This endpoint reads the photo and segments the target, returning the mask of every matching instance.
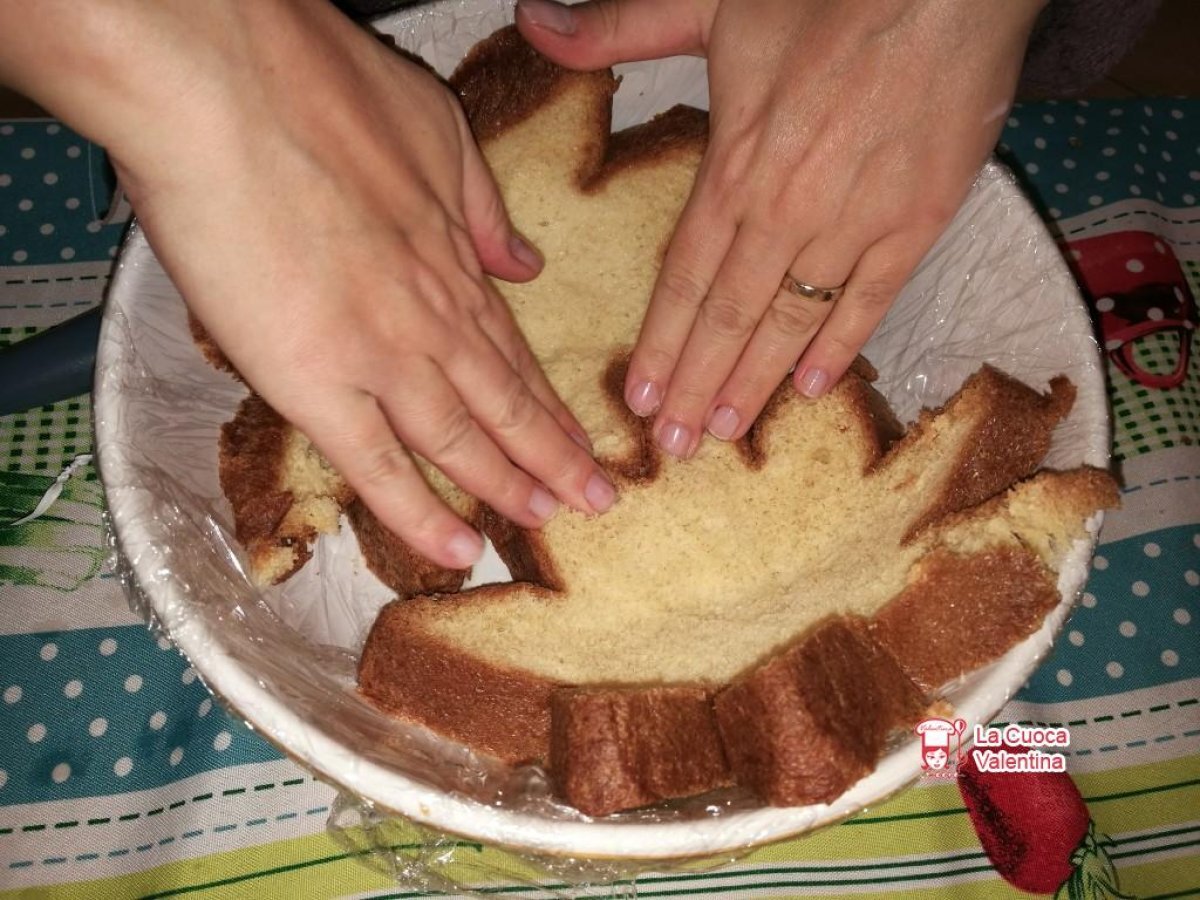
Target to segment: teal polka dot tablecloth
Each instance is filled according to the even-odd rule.
[[[277,750],[253,736],[215,704],[193,669],[186,665],[165,638],[153,639],[141,625],[0,636],[0,657],[6,661],[0,717],[0,734],[25,737],[5,754],[6,802],[25,804],[158,788],[213,768],[280,759]]]
[[[1013,110],[998,150],[1057,237],[1089,304],[1106,358],[1114,417],[1113,453],[1123,484],[1122,509],[1109,515],[1083,600],[1046,660],[998,717],[998,722],[1069,727],[1068,767],[1127,897],[1200,897],[1200,357],[1195,348],[1200,264],[1200,100],[1022,103]],[[0,897],[414,897],[325,833],[336,794],[226,712],[174,648],[131,613],[105,554],[101,489],[89,464],[80,466],[50,509],[19,526],[0,526]],[[717,869],[643,877],[639,893],[663,895],[993,898],[1024,895],[1001,879],[985,856],[955,787],[930,782],[809,839],[784,842]],[[23,339],[100,302],[125,221],[111,212],[113,178],[102,151],[54,121],[0,122],[0,346]],[[90,402],[82,397],[0,419],[0,524],[32,512],[57,475],[91,448]],[[453,868],[495,851],[466,844],[447,853]],[[531,888],[508,892],[546,896]]]
[[[40,265],[79,260],[94,260],[115,257],[122,224],[104,225],[115,181],[102,150],[57,123],[44,123],[32,126],[22,123],[0,124],[0,139],[7,147],[4,171],[0,172],[0,265]]]

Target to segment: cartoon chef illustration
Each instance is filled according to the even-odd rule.
[[[950,760],[950,745],[951,737],[955,737],[955,751],[954,762],[957,763],[961,752],[961,736],[965,728],[965,721],[960,719],[952,721],[941,718],[929,718],[916,725],[915,732],[921,737],[921,747],[922,767],[928,771],[940,771],[945,769]]]

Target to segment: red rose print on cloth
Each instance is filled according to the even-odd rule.
[[[1132,900],[1130,895],[1119,890],[1119,877],[1108,852],[1113,842],[1095,829],[1086,803],[1072,779],[1066,772],[1046,772],[1034,774],[989,773],[978,768],[975,753],[968,753],[959,767],[958,786],[970,819],[988,859],[1003,878],[1018,889],[1034,894],[1053,894],[1056,900]],[[1028,748],[1005,744],[1004,751],[1014,754],[1029,752]]]

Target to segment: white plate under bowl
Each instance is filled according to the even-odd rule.
[[[919,755],[912,741],[886,755],[876,770],[831,804],[794,808],[685,804],[660,815],[627,814],[593,822],[511,789],[513,784],[485,775],[468,753],[392,721],[358,698],[353,689],[354,654],[385,592],[361,566],[351,537],[332,541],[285,590],[255,591],[244,578],[232,538],[231,515],[217,482],[216,449],[220,425],[230,419],[245,389],[204,362],[189,337],[183,303],[136,226],[126,241],[110,288],[99,350],[95,395],[96,443],[115,534],[149,609],[213,690],[265,737],[333,784],[436,829],[537,853],[581,857],[675,858],[732,852],[834,822],[885,798],[919,776]],[[1079,389],[1075,409],[1056,432],[1049,466],[1107,465],[1109,434],[1103,373],[1087,313],[1057,247],[1007,171],[990,163],[946,236],[924,261],[865,353],[881,372],[880,388],[903,419],[911,420],[920,406],[941,403],[982,363],[989,362],[1038,388],[1065,372]],[[1085,580],[1091,545],[1081,540],[1062,571],[1060,604],[1037,633],[956,690],[951,699],[969,727],[992,718],[1046,654]],[[431,5],[383,20],[379,25],[446,73],[469,46],[512,16],[488,0]],[[678,101],[705,104],[703,61],[689,59],[620,67],[625,79],[617,100],[617,125],[631,124]]]

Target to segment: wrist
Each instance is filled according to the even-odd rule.
[[[159,49],[147,18],[151,5],[133,0],[91,0],[83,4],[53,0],[31,4],[8,0],[0,0],[0,80],[10,84],[92,139],[107,144],[121,122],[132,118],[137,111],[153,109],[162,85],[147,76]]]

